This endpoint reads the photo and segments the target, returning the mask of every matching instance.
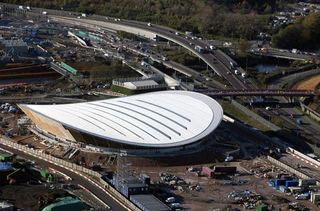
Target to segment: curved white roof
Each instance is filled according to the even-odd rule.
[[[211,133],[220,123],[223,117],[223,111],[220,105],[213,99],[205,95],[193,92],[179,91],[163,91],[106,100],[82,103],[57,105],[23,105],[37,113],[73,129],[105,139],[127,144],[152,147],[166,147],[183,145],[197,141]]]

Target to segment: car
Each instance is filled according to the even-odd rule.
[[[231,75],[231,72],[229,71],[226,72],[228,73],[226,74]]]
[[[228,155],[225,159],[225,162],[229,162],[234,160],[234,157],[229,155],[229,157]]]
[[[271,107],[267,106],[265,109],[269,111],[270,110],[272,110]]]
[[[211,45],[208,47],[212,50],[216,50],[216,47],[212,45]]]
[[[149,22],[147,25],[150,27],[153,25]]]
[[[172,209],[180,208],[181,207],[180,203],[171,203],[170,206]]]
[[[176,201],[175,197],[169,197],[166,199],[166,203],[175,203]]]

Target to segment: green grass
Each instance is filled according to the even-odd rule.
[[[256,120],[246,114],[238,109],[234,106],[228,101],[224,100],[218,100],[222,107],[223,107],[224,113],[233,117],[249,125],[262,131],[269,131],[269,128],[265,126]]]

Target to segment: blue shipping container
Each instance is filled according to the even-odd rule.
[[[295,180],[289,180],[291,181],[286,181],[285,184],[286,187],[297,187],[299,185],[299,181]]]
[[[285,185],[286,180],[282,179],[276,179],[275,182],[275,186],[280,186]]]
[[[0,171],[12,170],[10,169],[12,169],[12,164],[7,162],[4,162],[0,163]]]

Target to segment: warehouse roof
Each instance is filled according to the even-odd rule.
[[[141,194],[137,195],[131,195],[130,198],[137,206],[143,210],[158,211],[167,211],[171,210],[170,208],[163,203],[153,195],[149,194]]]
[[[197,141],[211,133],[221,122],[223,115],[223,111],[220,105],[213,99],[205,95],[193,92],[181,91],[163,91],[124,97],[92,102],[58,105],[21,105],[24,107],[31,110],[36,113],[58,122],[70,128],[95,136],[121,143],[150,147],[162,147],[179,146],[191,143]]]

